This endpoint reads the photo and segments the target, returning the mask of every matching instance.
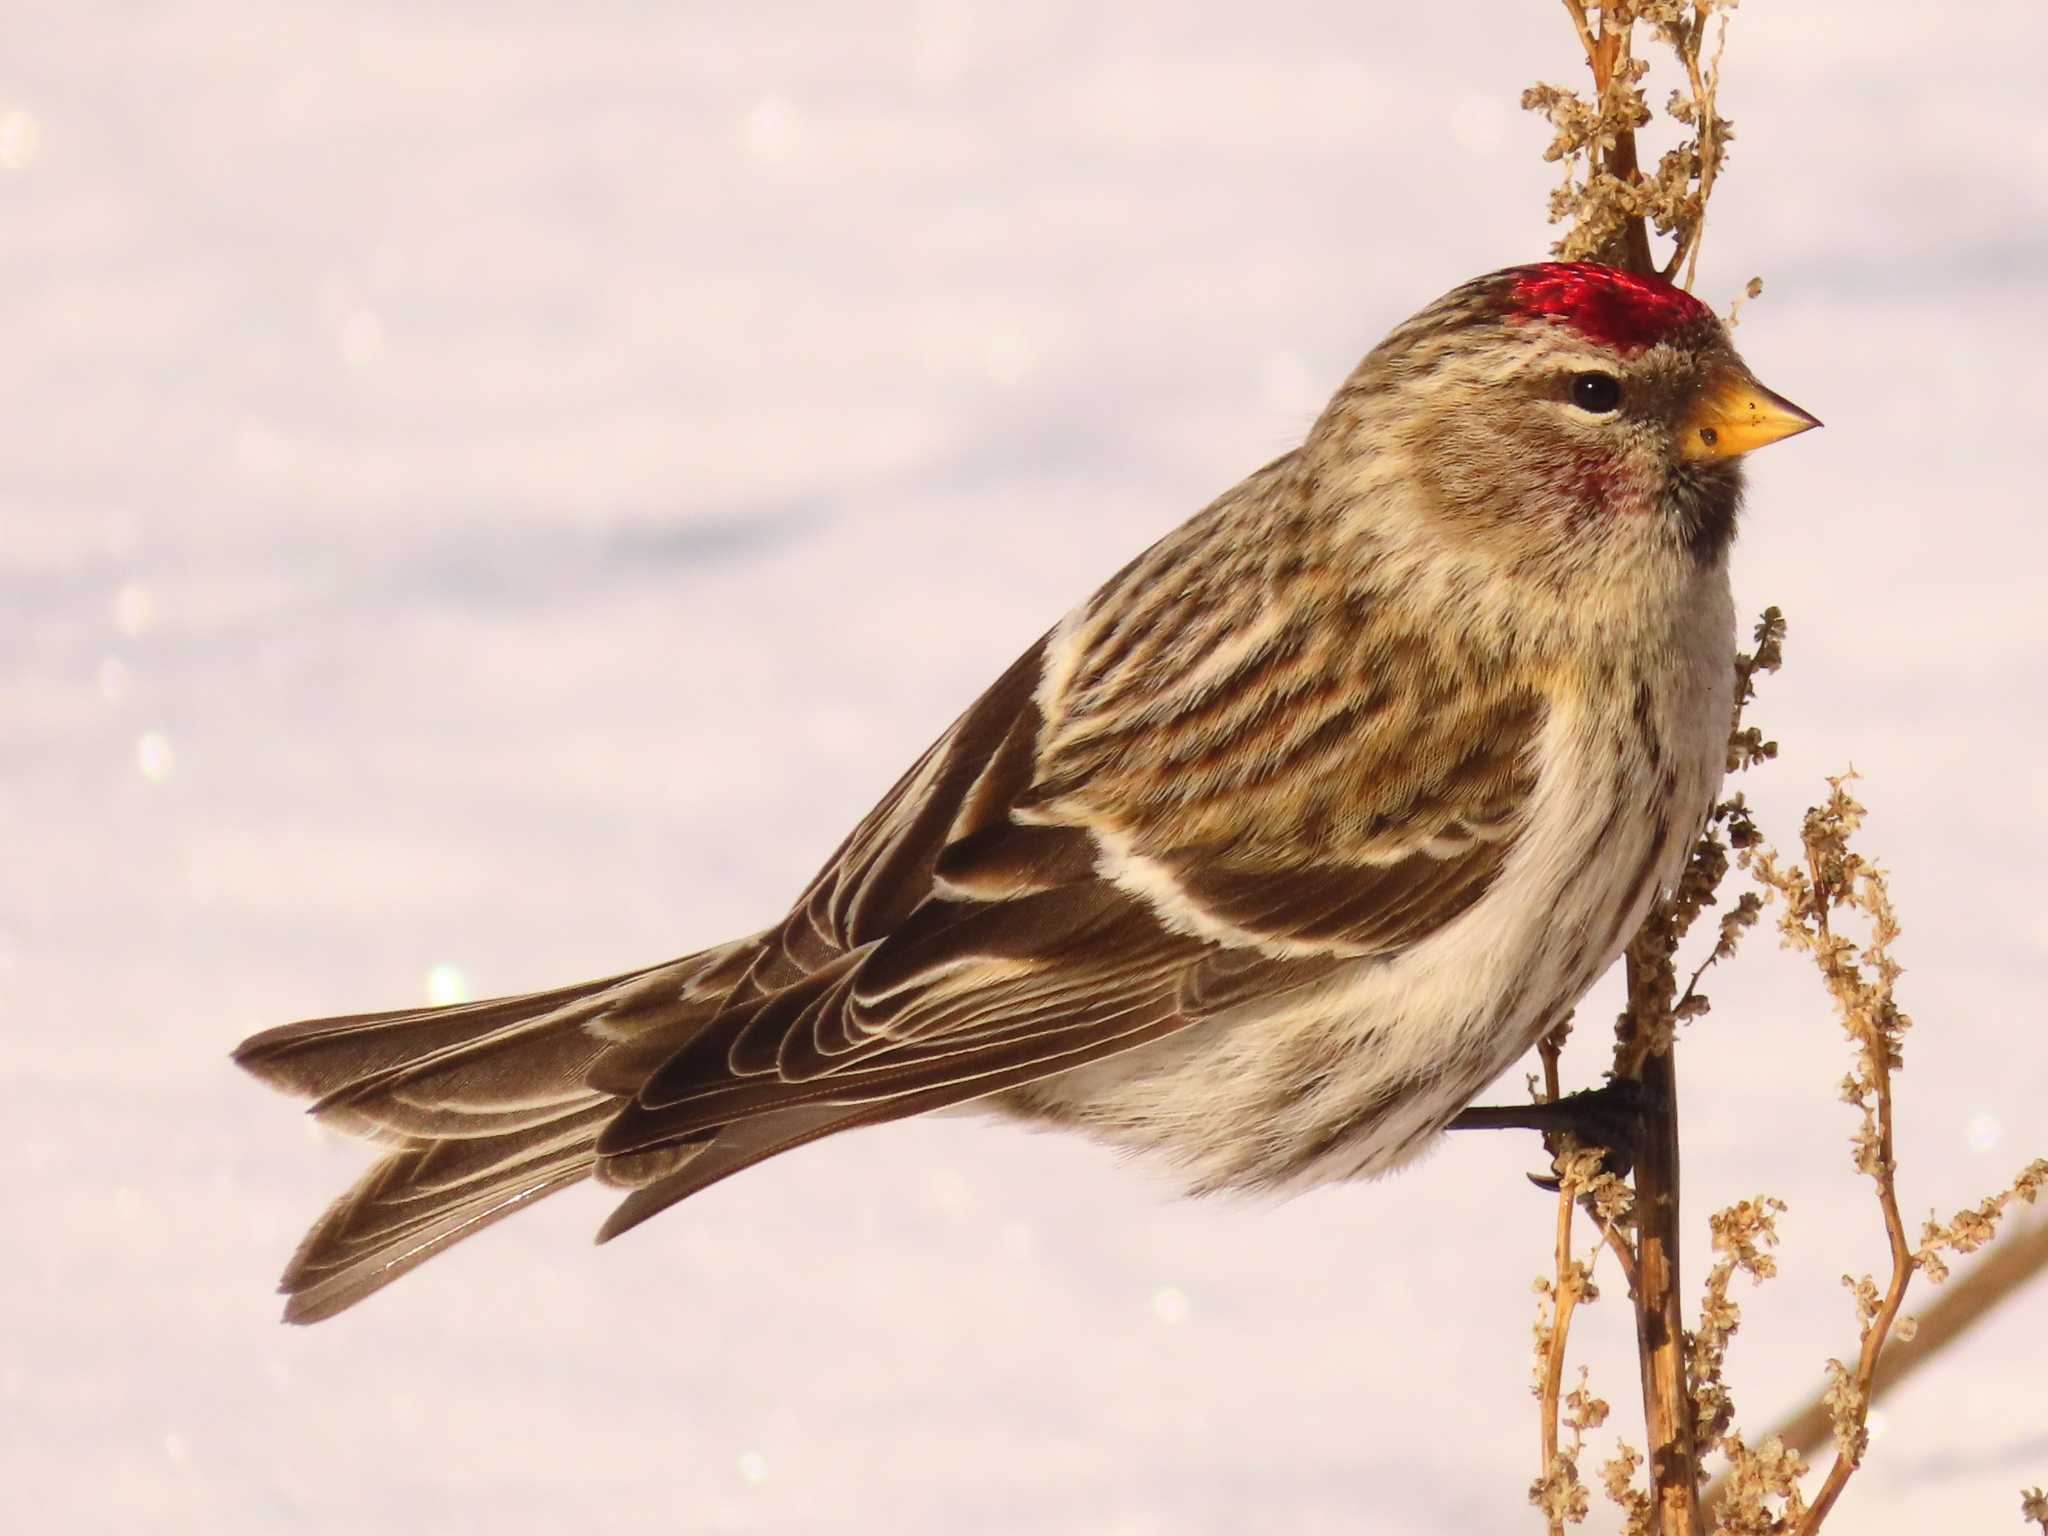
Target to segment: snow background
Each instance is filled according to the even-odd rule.
[[[1461,278],[1543,252],[1544,127],[1513,110],[1523,84],[1575,74],[1556,6],[806,4],[708,6],[80,1],[11,7],[0,80],[0,1212],[0,1502],[48,1530],[981,1532],[1526,1531],[1536,1447],[1526,1348],[1553,1207],[1521,1186],[1529,1138],[1463,1138],[1399,1181],[1265,1206],[1190,1202],[1090,1146],[957,1120],[866,1131],[780,1160],[599,1251],[604,1195],[575,1191],[445,1257],[339,1323],[284,1330],[268,1287],[300,1231],[364,1160],[229,1068],[236,1039],[283,1019],[421,1000],[432,983],[485,996],[626,968],[768,921],[906,761],[1044,626],[1138,548],[1297,438],[1329,390],[1387,327]],[[2044,1150],[2040,766],[2048,740],[2037,461],[2048,167],[2037,79],[2048,14],[2005,0],[1943,36],[1928,7],[1751,5],[1735,22],[1724,103],[1742,135],[1707,241],[1701,292],[1719,303],[1762,270],[1740,339],[1758,372],[1831,425],[1760,460],[1737,569],[1742,607],[1785,606],[1793,640],[1761,714],[1786,750],[1749,788],[1782,839],[1827,772],[1855,762],[1904,914],[1915,1034],[1899,1107],[1909,1218],[1975,1198]],[[1763,940],[1725,981],[1683,1064],[1694,1282],[1710,1208],[1763,1188],[1787,1198],[1785,1278],[1758,1297],[1732,1364],[1744,1421],[1759,1433],[1854,1345],[1840,1270],[1881,1260],[1875,1209],[1848,1170],[1835,1029],[1816,981]],[[1884,1405],[1884,1432],[1838,1519],[1857,1532],[2017,1530],[2017,1488],[2048,1479],[2040,1284]],[[1625,1431],[1640,1437],[1619,1283],[1579,1332]],[[1611,983],[1584,1010],[1578,1079],[1597,1076]]]

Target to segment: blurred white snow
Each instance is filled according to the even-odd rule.
[[[909,757],[1039,630],[1147,541],[1288,444],[1383,329],[1458,280],[1545,249],[1543,128],[1511,108],[1524,83],[1573,73],[1556,6],[1430,7],[885,3],[693,7],[94,1],[16,6],[0,97],[0,1156],[9,1257],[0,1269],[0,1501],[55,1531],[984,1531],[1526,1531],[1536,1439],[1525,1354],[1551,1206],[1520,1183],[1537,1150],[1514,1136],[1460,1140],[1408,1177],[1278,1206],[1188,1202],[1091,1148],[960,1120],[886,1128],[781,1159],[599,1252],[600,1196],[574,1192],[452,1254],[335,1324],[285,1331],[268,1289],[298,1233],[364,1161],[228,1066],[244,1032],[293,1017],[531,988],[646,962],[767,921]],[[1908,1217],[1971,1200],[2048,1145],[2040,765],[2048,748],[2038,456],[2048,157],[2034,71],[2048,16],[2009,0],[1938,36],[1925,6],[1745,7],[1734,25],[1723,101],[1741,133],[1706,244],[1702,292],[1720,304],[1761,271],[1739,338],[1758,372],[1830,425],[1760,460],[1737,568],[1743,605],[1788,609],[1791,661],[1761,706],[1785,757],[1748,787],[1782,839],[1827,772],[1855,763],[1905,916],[1912,1037],[1900,1108]],[[1744,1423],[1759,1432],[1854,1341],[1839,1270],[1883,1257],[1831,1092],[1844,1060],[1819,986],[1762,938],[1726,981],[1684,1067],[1695,1275],[1711,1206],[1765,1189],[1788,1198],[1784,1279],[1758,1295],[1732,1361]],[[2048,1479],[2039,1287],[1886,1405],[1887,1434],[1838,1517],[1861,1533],[2012,1529],[2019,1485]],[[1580,1324],[1601,1386],[1632,1417],[1626,1320],[1611,1300]],[[1582,1011],[1581,1080],[1597,1073],[1612,989]]]

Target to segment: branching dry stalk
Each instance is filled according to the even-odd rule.
[[[1730,1468],[1707,1502],[1716,1531],[1746,1536],[1806,1536],[1819,1530],[1868,1450],[1868,1414],[1891,1339],[1912,1336],[1900,1314],[1914,1272],[1938,1284],[1949,1272],[1944,1254],[1969,1254],[1991,1243],[2004,1217],[2048,1191],[2048,1159],[2029,1163],[2004,1190],[1941,1221],[1924,1222],[1917,1244],[1909,1239],[1897,1196],[1892,1091],[1910,1021],[1895,999],[1897,922],[1882,871],[1852,846],[1865,811],[1849,794],[1847,774],[1829,781],[1830,797],[1804,819],[1799,860],[1783,860],[1762,841],[1739,794],[1718,805],[1681,881],[1630,945],[1630,1004],[1617,1026],[1616,1068],[1656,1085],[1678,1025],[1707,1011],[1699,983],[1757,921],[1762,899],[1749,892],[1722,916],[1714,945],[1679,990],[1674,956],[1729,870],[1731,853],[1780,904],[1781,938],[1815,961],[1855,1054],[1840,1095],[1860,1116],[1852,1140],[1857,1170],[1872,1181],[1892,1260],[1887,1279],[1843,1277],[1857,1307],[1860,1331],[1854,1363],[1829,1360],[1823,1422],[1836,1447],[1833,1462],[1810,1503],[1799,1486],[1808,1469],[1802,1435],[1781,1431],[1752,1446],[1734,1429],[1735,1405],[1723,1372],[1727,1349],[1741,1319],[1730,1285],[1739,1274],[1759,1283],[1775,1274],[1779,1201],[1762,1195],[1716,1213],[1711,1222],[1714,1253],[1696,1327],[1688,1333],[1673,1306],[1677,1278],[1655,1247],[1660,1213],[1646,1204],[1663,1185],[1658,1168],[1639,1163],[1635,1195],[1637,1317],[1650,1445],[1650,1492],[1634,1489],[1635,1454],[1624,1446],[1604,1478],[1631,1531],[1670,1536],[1699,1528],[1698,1464],[1710,1450],[1725,1455]],[[1539,1330],[1545,1424],[1553,1426],[1571,1310],[1590,1296],[1590,1269],[1570,1253],[1570,1205],[1561,1205],[1550,1330]],[[1760,673],[1776,670],[1782,656],[1783,618],[1769,609],[1755,630],[1755,648],[1737,662],[1737,710],[1730,737],[1731,771],[1774,758],[1777,746],[1741,719]],[[1582,1434],[1560,1448],[1553,1427],[1544,1437],[1545,1476],[1532,1491],[1556,1531],[1585,1513],[1576,1467]],[[2028,1229],[2002,1267],[2005,1291],[2032,1268],[2035,1235]],[[1557,1165],[1567,1188],[1587,1181],[1582,1153],[1570,1148]],[[1968,1315],[1929,1314],[1950,1334],[1989,1303],[1973,1299]],[[1840,930],[1845,914],[1865,931],[1860,942]],[[1675,1117],[1653,1113],[1665,1126],[1675,1141]],[[1618,1225],[1610,1215],[1601,1235],[1611,1241]],[[1559,1091],[1546,1056],[1547,1087]]]
[[[1592,103],[1567,88],[1541,84],[1524,93],[1523,106],[1543,114],[1556,132],[1545,158],[1564,164],[1564,181],[1551,195],[1551,220],[1569,226],[1554,250],[1563,259],[1597,259],[1644,274],[1655,272],[1648,224],[1675,241],[1665,275],[1696,257],[1708,194],[1731,132],[1714,107],[1719,55],[1703,67],[1698,57],[1709,19],[1722,0],[1563,0],[1595,82]],[[1635,1494],[1633,1454],[1625,1447],[1603,1470],[1603,1482],[1636,1531],[1692,1536],[1700,1529],[1698,1464],[1679,1285],[1679,1153],[1673,1044],[1677,1024],[1705,1010],[1696,975],[1681,998],[1674,987],[1676,949],[1726,867],[1727,849],[1718,829],[1727,816],[1718,810],[1675,898],[1657,906],[1627,952],[1628,1007],[1618,1027],[1614,1075],[1640,1080],[1646,1093],[1645,1135],[1636,1162],[1633,1245],[1610,1225],[1604,1239],[1622,1261],[1636,1311],[1651,1490],[1646,1498]],[[1634,132],[1652,120],[1640,86],[1649,66],[1633,53],[1636,21],[1650,23],[1684,66],[1693,95],[1674,93],[1670,112],[1695,135],[1663,158],[1653,178],[1641,173]],[[1558,1503],[1554,1398],[1546,1398],[1543,1474],[1536,1487],[1553,1527],[1576,1506]],[[1566,1316],[1571,1202],[1561,1195],[1559,1249],[1552,1308]],[[1732,948],[1754,911],[1724,930],[1708,966]],[[1563,1339],[1553,1320],[1551,1336],[1561,1374]],[[1747,672],[1738,699],[1749,694]]]
[[[1572,1249],[1574,1210],[1585,1208],[1622,1269],[1635,1307],[1648,1457],[1621,1443],[1600,1476],[1629,1536],[1697,1536],[1704,1530],[1701,1461],[1717,1451],[1729,1465],[1705,1502],[1716,1531],[1748,1536],[1804,1536],[1820,1529],[1866,1452],[1872,1395],[1925,1356],[1898,1353],[1913,1332],[1900,1310],[1916,1270],[1936,1284],[1947,1274],[1943,1253],[1968,1253],[1989,1242],[2004,1214],[2048,1188],[2048,1162],[2031,1163],[2006,1190],[1909,1240],[1897,1199],[1892,1090],[1908,1020],[1894,1003],[1896,921],[1881,871],[1850,846],[1863,812],[1843,787],[1853,774],[1832,781],[1829,800],[1806,817],[1799,864],[1782,863],[1763,843],[1739,793],[1716,807],[1675,892],[1655,906],[1626,951],[1627,1007],[1617,1023],[1612,1075],[1642,1082],[1647,1109],[1632,1191],[1598,1173],[1599,1157],[1566,1141],[1555,1162],[1561,1186],[1551,1275],[1539,1281],[1536,1378],[1542,1463],[1530,1494],[1554,1536],[1586,1517],[1589,1500],[1577,1466],[1585,1435],[1608,1415],[1585,1381],[1564,1393],[1571,1320],[1597,1293],[1592,1274],[1600,1249],[1581,1260]],[[1774,1274],[1780,1202],[1763,1195],[1718,1212],[1710,1222],[1714,1253],[1696,1330],[1687,1331],[1680,1297],[1679,1154],[1674,1048],[1678,1028],[1709,1011],[1700,983],[1758,921],[1765,897],[1748,891],[1721,915],[1716,942],[1679,988],[1678,950],[1730,869],[1731,856],[1782,902],[1781,935],[1816,961],[1856,1054],[1842,1095],[1862,1116],[1853,1140],[1859,1172],[1872,1180],[1892,1262],[1887,1280],[1846,1277],[1861,1325],[1854,1363],[1827,1362],[1828,1388],[1809,1414],[1751,1446],[1735,1428],[1735,1405],[1723,1369],[1741,1315],[1730,1289],[1738,1274],[1760,1283]],[[1539,83],[1522,97],[1554,130],[1544,157],[1564,168],[1550,201],[1550,221],[1567,226],[1553,251],[1693,284],[1707,208],[1734,134],[1716,106],[1727,16],[1738,0],[1562,0],[1594,82],[1591,101],[1569,88]],[[1931,1310],[1923,1348],[1937,1347],[2048,1260],[2047,1220],[1955,1303]],[[1776,745],[1741,720],[1758,675],[1780,665],[1785,621],[1773,608],[1757,627],[1754,650],[1738,659],[1728,767],[1734,773],[1776,756]],[[1687,135],[1645,173],[1635,135],[1654,120],[1642,87],[1650,66],[1634,50],[1638,22],[1671,51],[1686,79],[1664,111]],[[1544,1099],[1559,1098],[1563,1025],[1541,1044]],[[1810,1503],[1802,1494],[1806,1454],[1831,1437],[1836,1455]],[[2022,1512],[2048,1532],[2048,1495],[2025,1493]],[[1861,945],[1835,931],[1844,913],[1868,931]],[[1729,310],[1729,324],[1762,284],[1753,278]],[[1651,230],[1672,243],[1661,266],[1652,255]]]
[[[1689,287],[1696,267],[1708,199],[1726,157],[1733,126],[1716,111],[1722,45],[1733,0],[1563,0],[1595,84],[1591,101],[1566,87],[1538,83],[1523,94],[1522,106],[1545,115],[1556,134],[1544,157],[1563,164],[1565,176],[1550,198],[1550,221],[1570,226],[1553,249],[1563,260],[1588,259],[1675,279],[1682,269]],[[1664,113],[1688,133],[1646,173],[1639,164],[1636,132],[1654,120],[1642,86],[1650,65],[1634,52],[1636,24],[1646,25],[1672,53],[1686,78],[1686,89],[1672,91]],[[1661,268],[1652,260],[1650,229],[1674,242]],[[1712,55],[1705,54],[1709,26],[1717,22]]]
[[[1571,1322],[1578,1304],[1598,1299],[1594,1276],[1599,1250],[1583,1261],[1574,1255],[1572,1236],[1574,1213],[1581,1200],[1599,1225],[1601,1244],[1609,1242],[1632,1201],[1628,1185],[1603,1169],[1602,1154],[1596,1149],[1583,1149],[1566,1136],[1553,1164],[1559,1185],[1553,1275],[1535,1282],[1540,1304],[1535,1336],[1541,1475],[1530,1485],[1530,1502],[1544,1511],[1551,1536],[1562,1536],[1565,1526],[1584,1520],[1590,1502],[1577,1465],[1586,1432],[1604,1423],[1611,1408],[1592,1392],[1583,1366],[1574,1391],[1562,1394]],[[1555,1051],[1545,1050],[1545,1065],[1553,1099],[1557,1093]],[[1572,1432],[1569,1442],[1560,1443],[1560,1423]]]
[[[2048,1215],[2038,1215],[2025,1224],[2014,1227],[1963,1275],[1943,1287],[1938,1301],[1916,1316],[1902,1317],[1879,1361],[1870,1392],[1873,1403],[1882,1401],[1887,1393],[2048,1267]],[[1807,1456],[1832,1440],[1833,1424],[1827,1401],[1818,1395],[1809,1403],[1781,1423],[1773,1433],[1784,1446]],[[1721,1488],[1711,1485],[1705,1497],[1710,1507],[1719,1502]],[[1915,1324],[1909,1335],[1903,1325]]]
[[[1808,813],[1802,832],[1804,867],[1786,865],[1766,850],[1752,862],[1756,875],[1783,903],[1780,931],[1786,945],[1807,952],[1822,973],[1856,1053],[1855,1066],[1842,1083],[1842,1098],[1862,1113],[1854,1141],[1858,1171],[1873,1181],[1890,1252],[1892,1270],[1881,1290],[1871,1277],[1846,1281],[1856,1301],[1862,1331],[1854,1367],[1830,1359],[1827,1367],[1835,1459],[1816,1498],[1796,1529],[1804,1535],[1818,1529],[1868,1449],[1867,1416],[1877,1363],[1901,1309],[1917,1261],[1896,1198],[1892,1074],[1902,1063],[1903,1038],[1911,1022],[1896,1006],[1892,991],[1900,969],[1890,952],[1899,930],[1881,872],[1851,849],[1864,812],[1844,789],[1854,772],[1831,780],[1828,802]],[[1841,909],[1863,914],[1872,932],[1862,948],[1834,932],[1833,914]]]
[[[1803,1512],[1788,1506],[1783,1522],[1757,1528],[1808,1535],[1818,1530],[1868,1451],[1868,1415],[1887,1344],[1898,1329],[1906,1293],[1916,1270],[1938,1284],[1948,1272],[1943,1253],[1970,1253],[1989,1242],[2014,1203],[2033,1203],[2048,1184],[2048,1161],[2034,1161],[2004,1191],[1960,1212],[1948,1224],[1926,1221],[1917,1246],[1908,1238],[1896,1189],[1893,1089],[1911,1019],[1896,1005],[1895,986],[1902,969],[1891,952],[1900,930],[1882,869],[1852,847],[1865,812],[1846,790],[1854,771],[1829,780],[1829,799],[1807,813],[1802,829],[1802,857],[1795,863],[1759,846],[1749,860],[1752,873],[1781,902],[1780,933],[1786,945],[1810,956],[1826,985],[1855,1056],[1840,1097],[1860,1114],[1852,1145],[1857,1172],[1871,1180],[1887,1239],[1892,1268],[1881,1286],[1873,1276],[1843,1277],[1857,1308],[1860,1330],[1855,1362],[1827,1361],[1828,1387],[1823,1397],[1836,1454],[1820,1488]],[[1866,931],[1860,944],[1840,931],[1839,920],[1846,913]]]
[[[1692,1536],[1703,1527],[1699,1499],[1702,1426],[1732,1413],[1732,1405],[1719,1381],[1719,1362],[1736,1318],[1722,1276],[1718,1292],[1723,1328],[1704,1357],[1713,1367],[1707,1400],[1688,1343],[1680,1285],[1678,1130],[1674,1049],[1678,1026],[1707,1012],[1708,1003],[1698,986],[1709,968],[1731,955],[1760,912],[1760,901],[1747,896],[1721,918],[1715,944],[1680,991],[1675,955],[1728,872],[1731,848],[1748,850],[1756,834],[1741,794],[1716,805],[1675,890],[1656,905],[1627,949],[1626,965],[1628,1004],[1616,1027],[1614,1074],[1640,1079],[1646,1090],[1645,1132],[1635,1171],[1635,1306],[1650,1478],[1650,1524],[1643,1528],[1663,1536]],[[1742,720],[1760,674],[1776,670],[1782,659],[1784,619],[1775,608],[1767,610],[1755,629],[1754,649],[1737,657],[1734,714],[1730,724],[1729,770],[1738,772],[1776,755],[1776,745]],[[1717,1254],[1724,1249],[1719,1226],[1736,1218],[1725,1212],[1717,1221]]]

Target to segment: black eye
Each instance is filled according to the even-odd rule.
[[[1615,376],[1602,372],[1581,372],[1571,378],[1571,401],[1577,407],[1590,413],[1605,414],[1614,411],[1619,406],[1621,395],[1621,383]]]

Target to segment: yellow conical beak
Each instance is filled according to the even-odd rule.
[[[1679,452],[1682,459],[1696,461],[1732,458],[1822,425],[1818,419],[1760,384],[1744,370],[1735,367],[1704,391],[1681,426]]]

